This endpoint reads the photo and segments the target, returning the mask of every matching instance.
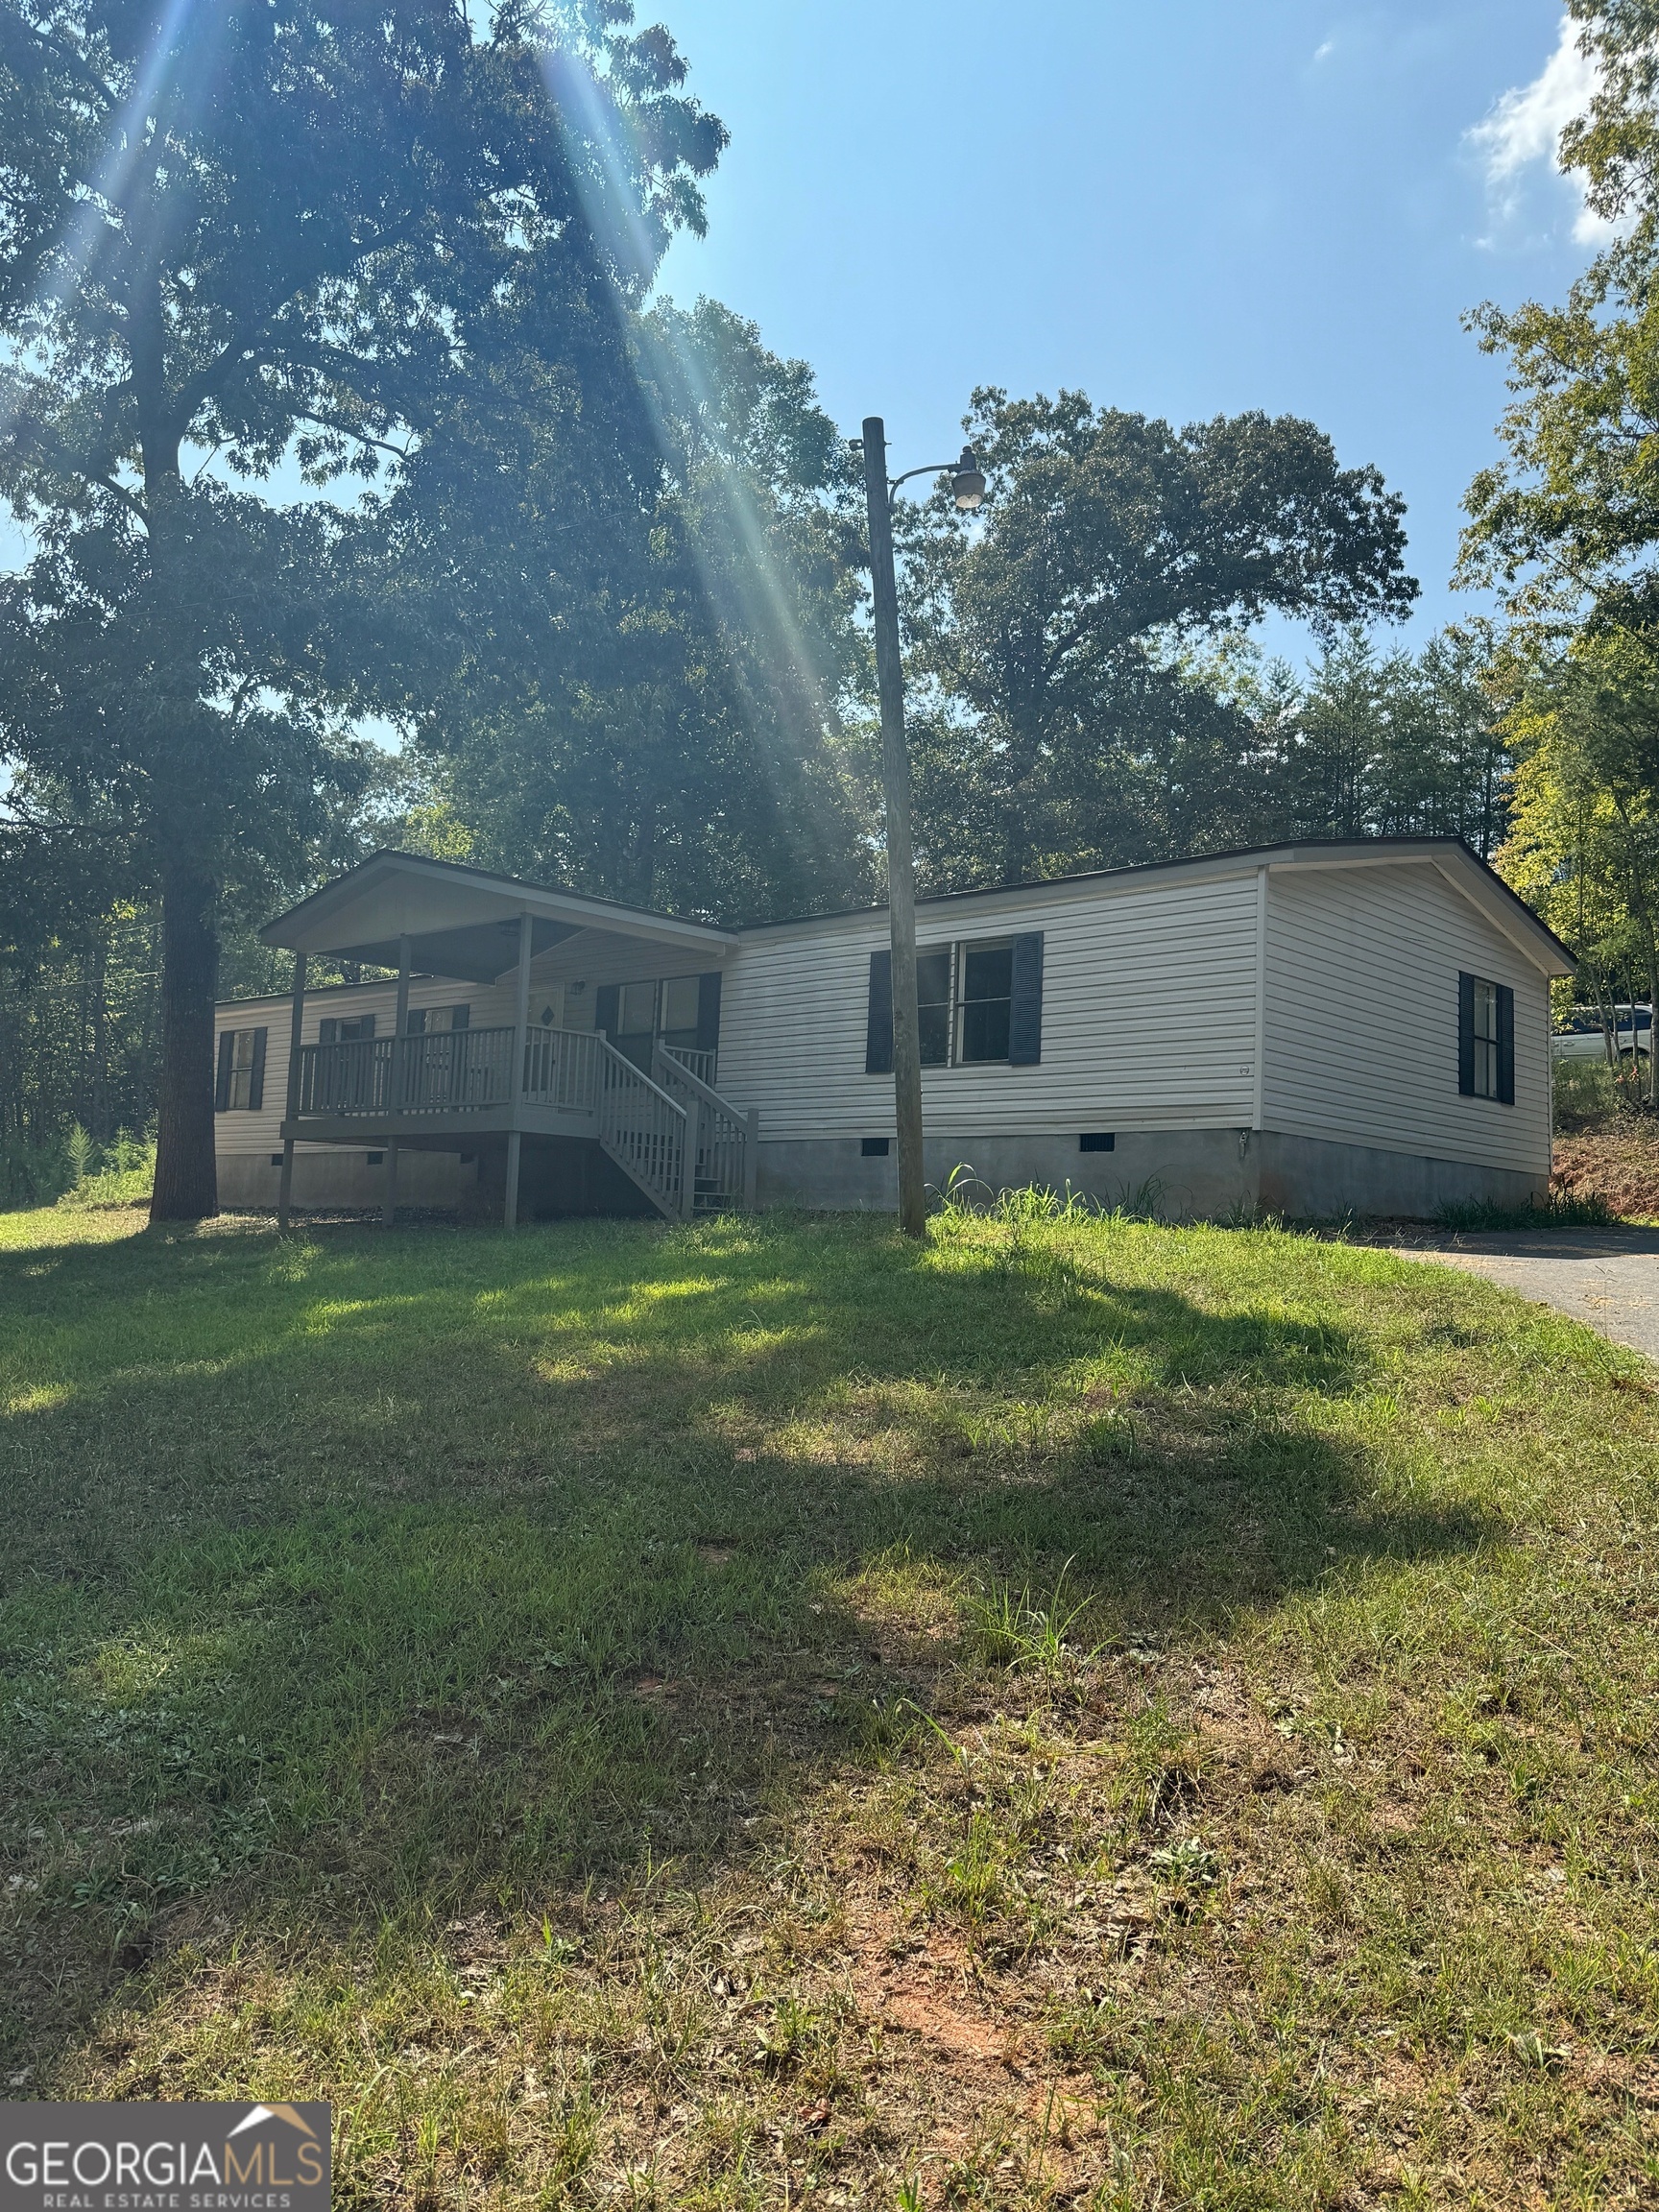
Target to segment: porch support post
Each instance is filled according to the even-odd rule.
[[[401,1113],[405,1100],[404,1062],[408,1014],[411,953],[408,933],[399,934],[399,968],[396,1004],[395,1026],[389,1073],[389,1108],[393,1114]],[[386,1186],[382,1224],[388,1228],[395,1225],[398,1163],[398,1142],[395,1128],[386,1150]]]
[[[695,1093],[688,1093],[685,1103],[685,1117],[683,1135],[684,1158],[682,1198],[682,1217],[689,1221],[694,1216],[697,1159],[700,1147],[702,1104]]]
[[[504,1226],[508,1231],[516,1228],[517,1220],[521,1144],[521,1133],[517,1123],[523,1094],[528,1032],[530,967],[533,944],[533,918],[527,910],[520,917],[513,1060],[510,1093],[514,1124],[508,1134]]]
[[[757,1109],[747,1110],[744,1156],[743,1203],[746,1213],[757,1210],[757,1156],[759,1126],[759,1114]]]
[[[307,970],[307,954],[301,950],[296,954],[292,996],[290,1043],[287,1071],[285,1118],[291,1130],[299,1113],[301,1094],[301,1068],[304,993]],[[295,1141],[292,1133],[284,1136],[279,1189],[278,1211],[278,1232],[286,1233],[290,1225]]]

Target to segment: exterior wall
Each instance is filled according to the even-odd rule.
[[[1431,1218],[1446,1205],[1485,1200],[1505,1207],[1520,1207],[1540,1193],[1539,1178],[1521,1171],[1288,1135],[1228,1129],[1118,1133],[1112,1153],[1080,1154],[1075,1136],[984,1139],[965,1147],[933,1138],[925,1144],[926,1179],[940,1189],[958,1165],[969,1167],[989,1191],[1034,1185],[1081,1193],[1108,1208],[1123,1206],[1171,1220],[1211,1219],[1265,1213],[1301,1220],[1362,1216]],[[758,1196],[762,1205],[896,1212],[896,1160],[862,1157],[856,1139],[761,1142]]]
[[[1536,966],[1431,864],[1358,864],[1336,868],[1279,868],[1268,875],[1262,1124],[1283,1134],[1501,1168],[1547,1184],[1551,1163],[1548,981]],[[1515,993],[1515,1104],[1511,1106],[1458,1094],[1458,971],[1508,985]]]
[[[1365,1147],[1268,1131],[1260,1140],[1257,1202],[1262,1212],[1302,1219],[1328,1219],[1349,1215],[1432,1219],[1444,1206],[1485,1201],[1506,1208],[1519,1208],[1545,1194],[1550,1177],[1518,1169],[1375,1147]]]
[[[294,1203],[301,1209],[357,1209],[380,1208],[385,1203],[387,1166],[370,1165],[368,1148],[300,1146],[295,1151]],[[457,1154],[421,1150],[404,1143],[398,1154],[397,1197],[400,1205],[454,1210],[467,1210],[478,1178],[475,1160],[465,1165]],[[277,1204],[280,1170],[271,1152],[220,1151],[217,1162],[220,1204],[229,1212],[275,1212]]]
[[[1510,1203],[1546,1186],[1551,1160],[1546,976],[1431,857],[1312,863],[1240,859],[931,902],[918,916],[920,948],[1039,929],[1045,938],[1042,1063],[925,1070],[928,1179],[940,1184],[961,1163],[995,1188],[1033,1181],[1074,1188],[1112,1205],[1156,1185],[1162,1212],[1197,1216],[1257,1206],[1299,1215],[1431,1213],[1446,1201],[1484,1196]],[[747,930],[725,958],[718,1084],[734,1105],[759,1110],[761,1202],[892,1208],[894,1162],[862,1156],[859,1140],[893,1136],[892,1077],[864,1074],[870,953],[887,945],[887,917],[880,911]],[[215,1118],[225,1203],[274,1205],[287,1076],[289,1000],[279,997],[221,1006],[218,1027],[266,1026],[264,1107]],[[586,930],[543,953],[532,967],[531,1019],[589,1027],[600,984],[694,972],[685,948]],[[1457,972],[1465,969],[1512,987],[1516,1002],[1516,1105],[1457,1094]],[[297,1204],[377,1205],[385,1185],[359,1151],[301,1147],[297,1154]],[[403,1149],[398,1192],[412,1204],[477,1204],[494,1168],[487,1141],[475,1174],[449,1155]],[[476,1028],[513,1020],[515,978],[490,986],[429,979],[411,983],[412,1008],[466,1002]],[[391,1030],[397,987],[386,981],[307,994],[304,1038],[315,1041],[321,1019],[374,1011],[382,1035]],[[602,1183],[549,1167],[547,1203],[581,1212],[607,1199]],[[1113,1133],[1113,1152],[1079,1152],[1083,1131]]]
[[[1081,1153],[1077,1134],[978,1138],[965,1143],[933,1136],[924,1143],[927,1182],[942,1190],[955,1168],[968,1168],[990,1192],[1033,1185],[1074,1190],[1109,1208],[1123,1205],[1174,1219],[1211,1217],[1253,1210],[1257,1202],[1257,1170],[1251,1148],[1232,1128],[1214,1130],[1154,1130],[1118,1134],[1112,1152]],[[897,1210],[896,1157],[863,1158],[857,1138],[767,1142],[763,1122],[757,1193],[760,1205],[892,1212]]]
[[[960,939],[1042,930],[1045,936],[1042,1059],[1038,1067],[980,1066],[924,1070],[925,1111],[929,1131],[953,1144],[1035,1135],[1061,1136],[1097,1130],[1248,1126],[1255,1094],[1256,883],[1252,867],[1236,874],[1142,882],[1104,880],[925,905],[918,914],[918,944],[923,952]],[[870,953],[888,944],[887,917],[878,912],[748,931],[729,959],[723,991],[719,1084],[737,1105],[757,1110],[768,1142],[890,1135],[896,1127],[892,1078],[864,1073]]]

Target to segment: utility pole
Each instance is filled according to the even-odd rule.
[[[861,441],[866,480],[871,560],[873,613],[880,711],[890,929],[893,1070],[895,1079],[899,1218],[903,1235],[922,1238],[926,1221],[923,1111],[916,965],[915,901],[910,776],[905,733],[902,656],[892,536],[892,504],[898,485],[913,474],[951,472],[957,507],[967,513],[979,507],[986,484],[970,447],[956,464],[906,471],[904,477],[889,481],[883,419],[873,416],[863,421]]]
[[[880,711],[891,956],[892,1052],[895,1086],[899,1217],[902,1234],[916,1238],[924,1235],[926,1208],[923,1156],[923,1118],[916,962],[911,790],[905,733],[902,661],[883,419],[872,416],[862,425],[869,522],[874,623]]]

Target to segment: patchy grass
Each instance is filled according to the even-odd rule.
[[[330,2097],[342,2205],[1494,2207],[1646,2205],[1659,2193],[1654,1387],[1636,1359],[1482,1282],[1373,1250],[1262,1231],[953,1217],[919,1251],[859,1219],[474,1231],[144,1234],[131,1214],[0,1216],[0,1464],[11,1519],[1,1573],[0,2076],[14,2095]]]
[[[1443,1228],[1472,1231],[1510,1231],[1615,1226],[1618,1218],[1605,1198],[1595,1190],[1568,1190],[1552,1188],[1542,1204],[1507,1207],[1491,1200],[1446,1203],[1438,1211],[1436,1219]]]

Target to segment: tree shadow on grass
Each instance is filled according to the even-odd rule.
[[[917,1253],[873,1224],[778,1223],[673,1234],[593,1225],[521,1238],[142,1238],[127,1249],[0,1256],[0,1310],[28,1314],[0,1388],[0,1468],[14,1516],[0,1629],[8,1792],[0,1846],[18,1874],[0,1945],[11,2008],[0,2057],[47,2063],[113,1986],[190,1940],[211,1948],[258,1927],[540,1908],[565,1883],[632,1864],[645,1848],[718,1856],[757,1801],[800,1791],[852,1749],[846,1714],[901,1695],[926,1701],[931,1665],[905,1647],[906,1594],[1017,1576],[1066,1589],[1100,1634],[1137,1640],[1274,1605],[1355,1560],[1407,1560],[1470,1549],[1493,1525],[1462,1503],[1390,1500],[1361,1448],[1318,1429],[1308,1410],[1366,1385],[1367,1342],[1268,1273],[1219,1288],[1155,1279],[1144,1242],[981,1238]]]

